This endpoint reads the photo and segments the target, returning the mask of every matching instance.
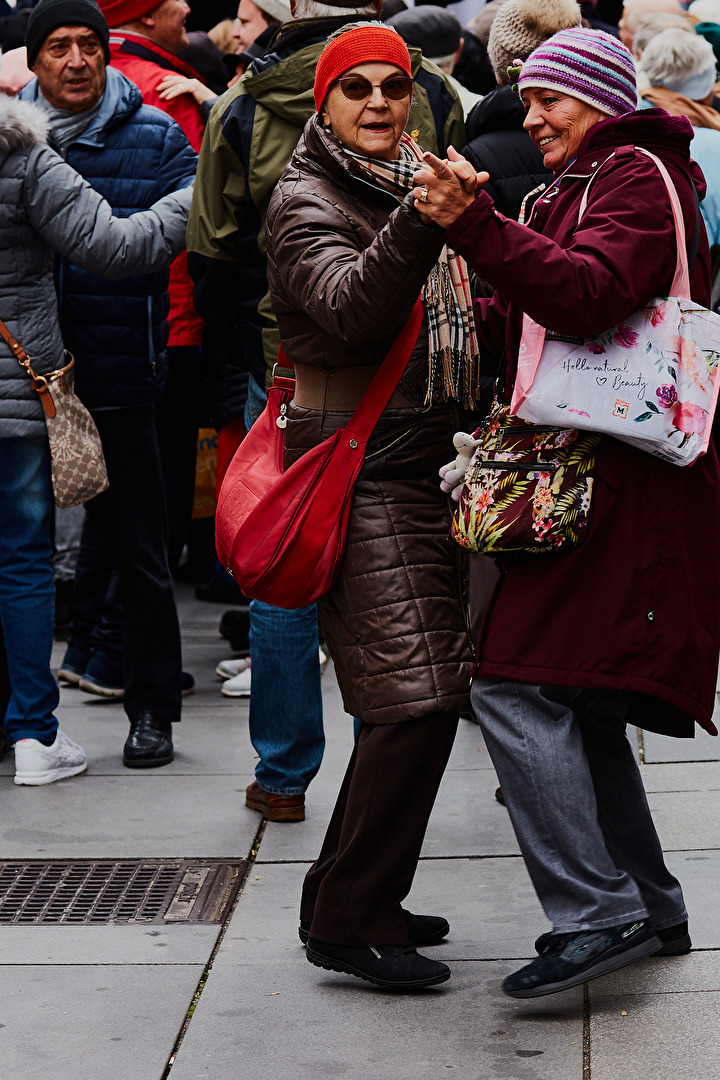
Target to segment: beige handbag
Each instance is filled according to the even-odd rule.
[[[61,508],[82,504],[108,488],[108,478],[99,432],[89,412],[74,393],[74,358],[66,351],[69,362],[65,367],[39,376],[33,371],[30,359],[0,319],[0,333],[32,381],[32,387],[39,395],[44,411],[49,440],[53,491],[56,504]]]

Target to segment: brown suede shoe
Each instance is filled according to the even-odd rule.
[[[285,796],[267,792],[255,781],[246,788],[246,806],[259,812],[268,820],[280,822],[301,821],[305,820],[304,795]]]

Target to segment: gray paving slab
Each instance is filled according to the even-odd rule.
[[[516,958],[527,958],[534,954],[533,944],[536,936],[550,928],[533,890],[520,857],[507,859],[457,860],[421,860],[406,906],[414,912],[444,914],[452,926],[447,940],[433,949],[432,955],[444,961]],[[219,953],[227,963],[246,964],[249,951],[258,962],[262,959],[280,960],[293,957],[300,945],[297,935],[299,901],[306,864],[256,864],[247,881],[242,897],[224,937]]]
[[[152,965],[157,964],[170,965],[205,964],[214,947],[220,932],[219,925],[189,924],[185,925],[138,925],[84,926],[54,925],[26,926],[6,925],[0,928],[0,967],[37,965]]]
[[[260,823],[259,814],[244,807],[244,790],[251,776],[193,776],[173,775],[164,770],[127,770],[125,777],[84,775],[39,788],[17,787],[9,783],[3,799],[3,827],[0,842],[0,858],[79,858],[246,857]]]
[[[647,792],[699,791],[720,790],[720,762],[706,762],[645,764],[640,767],[644,785]]]
[[[506,810],[494,798],[497,781],[494,770],[484,765],[474,769],[463,767],[448,770],[441,784],[422,851],[423,857],[445,856],[456,857],[469,856],[516,855],[519,851]],[[269,823],[258,858],[263,862],[293,860],[312,861],[318,853],[336,796],[346,759],[337,746],[334,754],[330,753],[306,797],[306,820],[303,824]],[[351,734],[343,739],[348,758],[351,747]]]
[[[455,963],[449,983],[413,996],[382,993],[359,980],[310,967],[300,949],[291,960],[229,965],[218,961],[211,972],[172,1070],[172,1080],[265,1080],[291,1076],[296,1080],[353,1077],[363,1080],[434,1080],[454,1074],[473,1080],[562,1080],[582,1077],[582,994],[579,989],[548,1002],[521,1004],[503,996],[499,984],[514,964],[505,962]]]
[[[600,1008],[593,1004],[590,1027],[592,1080],[671,1080],[697,1080],[702,1077],[714,1080],[719,1075],[720,1031],[717,1018],[720,1007],[720,992],[690,992],[649,995],[621,995],[604,999]]]
[[[720,847],[720,791],[658,792],[649,794],[648,800],[664,850],[688,850]]]
[[[246,705],[236,711],[207,709],[208,716],[200,716],[197,709],[186,713],[186,718],[173,729],[175,760],[163,768],[163,775],[218,775],[251,774],[254,768],[255,754],[249,740]],[[69,709],[62,704],[58,711],[60,726],[84,749],[89,761],[89,776],[128,776],[130,771],[122,765],[122,750],[128,731],[128,721],[121,707],[101,705],[99,709],[81,707]],[[12,775],[14,768],[13,754],[9,754],[0,763],[0,775]],[[63,689],[63,700],[69,693]]]
[[[646,763],[661,762],[672,762],[720,760],[720,738],[711,736],[696,725],[696,736],[691,739],[679,739],[663,736],[650,732],[643,732],[644,758]],[[716,713],[715,719],[720,723]]]
[[[3,1076],[17,1080],[133,1080],[159,1080],[202,973],[202,965],[142,966],[96,966],[76,966],[0,968],[0,1040]]]
[[[720,893],[720,851],[716,850],[679,851],[666,853],[666,861],[669,868],[681,882],[689,915],[690,932],[694,947],[698,949],[720,949],[720,921],[717,916],[717,904],[715,899]]]
[[[671,958],[653,957],[613,973],[591,984],[590,995],[593,1008],[601,1008],[607,1000],[622,996],[642,996],[694,992],[720,992],[720,952],[713,950],[703,951],[694,951],[685,956]]]

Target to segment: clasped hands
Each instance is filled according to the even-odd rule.
[[[448,157],[443,161],[430,152],[423,153],[423,163],[415,174],[414,179],[417,186],[413,189],[414,205],[425,223],[432,222],[446,229],[472,204],[477,190],[489,181],[488,172],[477,173],[473,165],[453,148],[448,147]]]

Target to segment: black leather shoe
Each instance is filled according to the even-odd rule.
[[[148,712],[130,722],[130,732],[123,749],[123,764],[130,768],[150,768],[162,766],[171,763],[174,755],[170,722],[158,720]]]
[[[416,915],[404,909],[410,943],[413,947],[424,947],[436,944],[447,937],[450,929],[448,921],[444,917],[428,915]],[[310,923],[302,920],[297,931],[302,944],[307,944],[310,934]]]
[[[451,971],[447,965],[423,956],[410,946],[389,945],[373,946],[345,946],[322,942],[309,937],[306,950],[307,959],[316,966],[329,970],[354,975],[381,987],[401,991],[411,991],[443,982],[450,978]]]

